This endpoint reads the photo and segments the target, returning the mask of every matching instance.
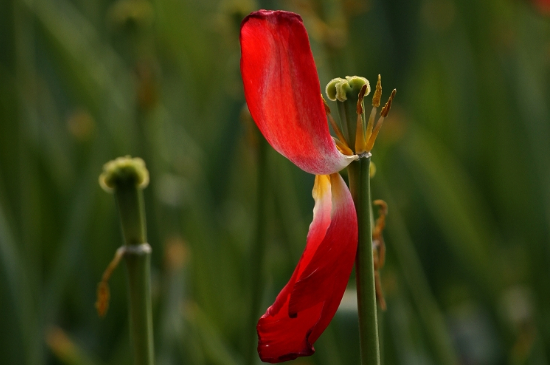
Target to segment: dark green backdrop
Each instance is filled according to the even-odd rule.
[[[382,276],[389,310],[381,315],[384,364],[443,364],[451,357],[461,364],[550,364],[550,17],[527,1],[511,0],[348,0],[286,1],[98,0],[3,0],[0,4],[0,364],[130,364],[124,267],[120,267],[111,279],[112,299],[107,318],[98,319],[94,307],[96,283],[122,240],[113,197],[100,190],[97,179],[104,162],[121,155],[142,156],[151,172],[151,183],[145,192],[150,244],[153,248],[153,294],[157,364],[243,364],[244,338],[255,329],[245,327],[248,310],[249,254],[255,223],[257,135],[254,126],[240,116],[244,103],[239,70],[239,22],[248,12],[264,7],[300,12],[309,32],[322,86],[335,76],[360,75],[374,82],[380,72],[385,91],[397,88],[397,96],[372,155],[378,171],[373,181],[373,197],[388,201],[387,260]],[[263,308],[268,306],[289,277],[303,247],[314,204],[310,194],[313,178],[270,150],[271,189],[265,197],[270,215]],[[349,293],[330,327],[316,344],[317,354],[295,364],[358,364],[358,339],[352,280]],[[441,350],[444,343],[452,343],[452,354]]]

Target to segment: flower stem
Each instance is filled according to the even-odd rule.
[[[145,214],[144,213],[143,195],[141,190],[133,184],[118,184],[114,193],[120,217],[124,240],[126,245],[135,245],[146,242]]]
[[[128,275],[130,306],[130,328],[133,344],[134,364],[139,365],[154,365],[154,350],[153,337],[152,314],[150,288],[150,264],[151,248],[146,242],[142,245],[135,245],[135,250],[126,250],[125,257]]]
[[[151,247],[146,240],[142,190],[134,185],[115,189],[115,196],[119,210],[125,242],[124,258],[126,265],[128,276],[129,309],[130,321],[130,331],[133,344],[134,365],[154,365],[154,351],[151,294],[150,279],[150,267]]]
[[[142,189],[148,184],[149,176],[143,160],[127,156],[116,159],[105,164],[103,172],[100,177],[100,184],[106,191],[114,193],[120,218],[125,245],[120,249],[126,263],[128,279],[130,329],[133,346],[134,365],[154,365],[154,351],[152,313],[150,278],[150,264],[151,248],[147,241],[146,235],[145,214]]]
[[[358,222],[358,246],[356,260],[356,278],[361,358],[361,365],[380,365],[380,353],[378,329],[377,308],[374,275],[374,268],[372,246],[372,227],[370,185],[370,177],[369,172],[371,159],[370,155],[351,163],[348,168],[350,189],[356,207]]]
[[[251,303],[246,329],[247,336],[245,352],[245,364],[252,365],[256,362],[257,356],[257,335],[255,330],[260,308],[263,290],[263,271],[266,241],[266,234],[268,182],[269,182],[267,157],[268,147],[267,141],[259,135],[258,142],[257,209],[256,229],[250,255]]]

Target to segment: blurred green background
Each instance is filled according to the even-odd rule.
[[[145,191],[149,241],[153,248],[152,278],[157,364],[244,364],[246,340],[256,330],[247,325],[250,302],[250,251],[255,233],[258,135],[253,124],[241,115],[244,104],[239,68],[239,23],[246,14],[262,7],[300,12],[307,27],[323,88],[331,78],[358,74],[374,82],[380,72],[385,92],[397,87],[396,99],[373,152],[378,174],[373,179],[373,198],[386,200],[390,206],[386,232],[387,262],[381,274],[389,310],[380,315],[384,364],[550,364],[550,13],[542,0],[538,4],[517,0],[347,0],[253,1],[133,0],[1,0],[0,5],[0,364],[131,364],[124,266],[118,268],[111,279],[111,308],[104,319],[98,319],[94,306],[96,285],[122,239],[114,199],[100,189],[97,180],[105,161],[127,154],[144,158],[151,174],[151,184]],[[314,205],[310,194],[314,179],[271,150],[268,156],[270,187],[264,197],[269,215],[262,314],[288,279],[303,248]],[[294,361],[298,364],[358,364],[357,321],[352,282],[334,321],[316,344],[316,355]]]

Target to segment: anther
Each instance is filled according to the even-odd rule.
[[[367,91],[367,86],[365,83],[362,87],[359,93],[358,98],[356,110],[357,113],[356,130],[355,152],[358,154],[362,153],[366,151],[366,147],[365,128],[363,116],[363,99]]]
[[[394,97],[396,93],[396,89],[394,89],[391,94],[388,100],[385,105],[382,109],[381,114],[381,116],[385,118],[388,114],[390,110],[392,103]]]
[[[368,85],[366,84],[362,86],[358,96],[357,109],[357,114],[362,114],[363,112],[363,108],[362,103],[363,105],[363,99],[365,96],[367,92]]]
[[[372,101],[372,106],[377,108],[378,107],[380,106],[380,102],[382,94],[381,80],[381,76],[379,73],[378,78],[378,79]]]
[[[371,136],[369,138],[367,144],[367,150],[370,151],[373,147],[378,134],[385,118],[388,114],[392,104],[393,99],[396,93],[396,89],[394,89],[391,94],[382,110],[380,114],[381,115],[379,119],[376,124]]]

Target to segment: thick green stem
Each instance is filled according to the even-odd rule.
[[[142,243],[144,244],[128,246],[124,256],[125,258],[128,275],[129,293],[130,329],[133,345],[134,363],[137,365],[154,365],[154,354],[153,331],[150,279],[150,265],[151,247],[146,243]]]
[[[377,313],[377,307],[374,276],[374,270],[372,246],[372,223],[371,212],[370,179],[369,171],[370,167],[370,156],[361,158],[348,166],[350,190],[356,207],[358,222],[358,246],[356,260],[356,278],[361,358],[361,365],[380,365],[380,354]]]
[[[263,269],[266,241],[265,237],[266,233],[267,209],[267,194],[269,177],[267,159],[268,143],[259,135],[258,158],[258,173],[257,178],[258,182],[257,191],[257,211],[256,228],[254,240],[252,244],[250,260],[251,294],[251,303],[246,330],[247,336],[245,352],[246,354],[246,364],[252,365],[256,362],[257,356],[257,335],[255,330],[261,303],[263,288]]]
[[[125,244],[124,258],[126,263],[128,276],[130,329],[133,346],[134,364],[139,365],[154,365],[154,349],[150,279],[150,265],[151,247],[146,241],[145,215],[143,205],[143,192],[136,184],[119,184],[115,189],[115,194],[121,221]]]
[[[143,194],[141,189],[132,182],[125,184],[119,184],[115,190],[115,197],[119,213],[124,239],[126,245],[134,245],[144,243],[147,241],[146,236],[145,213],[144,214]]]

